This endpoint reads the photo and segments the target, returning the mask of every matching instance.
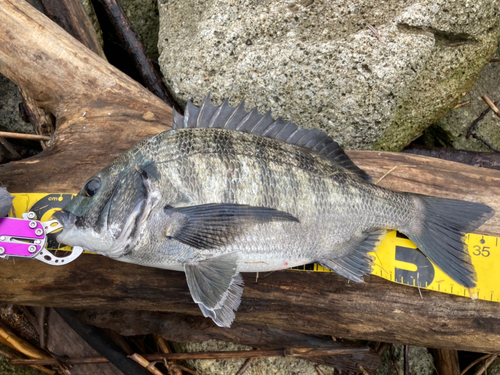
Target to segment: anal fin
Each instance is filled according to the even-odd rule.
[[[240,304],[243,291],[243,281],[241,276],[237,269],[238,253],[230,253],[216,257],[197,262],[184,265],[188,285],[193,299],[199,306],[204,316],[209,317],[220,327],[230,327],[235,317],[235,312]]]
[[[362,277],[372,272],[373,257],[367,253],[375,250],[386,233],[385,229],[371,232],[365,233],[347,242],[343,251],[346,255],[340,257],[329,259],[329,258],[320,260],[319,264],[324,267],[332,270],[342,276],[356,282],[363,282]]]

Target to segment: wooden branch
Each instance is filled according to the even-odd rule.
[[[365,277],[365,283],[350,283],[343,277],[333,274],[284,271],[261,276],[256,284],[254,274],[244,274],[245,288],[242,303],[237,312],[235,330],[240,323],[272,327],[290,331],[339,337],[401,343],[430,347],[483,352],[496,352],[500,344],[499,303],[476,300],[424,290],[421,298],[417,289],[389,282],[374,276]],[[39,262],[19,259],[3,261],[0,276],[0,300],[25,305],[62,306],[78,309],[94,308],[112,310],[151,310],[180,313],[198,316],[202,313],[191,298],[183,273],[139,266],[118,262],[101,256],[84,254],[77,260],[63,267],[52,267]],[[214,324],[206,318],[206,324]]]
[[[75,0],[60,0],[56,1],[48,0],[39,0],[42,4],[46,15],[72,36],[105,60],[105,55],[91,21],[84,8],[81,1]]]
[[[49,0],[26,0],[33,6],[39,6],[39,10],[43,11],[46,15],[74,37],[94,52],[105,58],[104,53],[101,47],[96,33],[87,14],[84,9],[80,0],[60,0],[56,2]],[[55,119],[49,112],[39,107],[35,100],[34,101],[23,88],[18,88],[23,99],[22,109],[31,124],[34,128],[36,134],[50,137],[47,139],[42,139],[42,141],[47,141],[51,139],[55,129]],[[43,150],[47,146],[47,142],[41,142]]]
[[[460,375],[460,369],[458,353],[456,350],[433,349],[432,353],[437,374],[442,375]]]
[[[465,164],[472,166],[475,166],[500,170],[500,154],[491,152],[477,152],[461,150],[448,149],[428,147],[417,145],[412,145],[411,147],[404,150],[402,152],[406,153],[432,157]]]
[[[151,373],[155,375],[163,375],[154,365],[154,363],[151,363],[138,353],[134,353],[128,357],[140,365],[145,368]]]
[[[370,348],[351,348],[335,349],[313,348],[292,348],[288,349],[260,350],[223,351],[213,352],[199,352],[175,353],[142,354],[139,358],[137,353],[127,356],[146,368],[149,364],[142,361],[144,359],[151,361],[172,360],[198,360],[221,359],[261,358],[280,357],[300,358],[306,356],[334,356],[354,354],[361,354],[369,352]],[[95,357],[93,358],[79,358],[69,359],[65,361],[68,364],[91,363],[103,363],[109,361],[104,357]],[[44,359],[42,360],[15,360],[10,363],[14,365],[32,364],[41,365],[51,365],[58,362],[51,359]]]
[[[172,121],[171,109],[154,95],[85,47],[23,0],[0,0],[0,72],[20,86],[43,108],[54,114],[57,120],[57,129],[52,146],[36,157],[4,165],[0,169],[0,181],[12,192],[34,191],[43,192],[75,192],[87,178],[106,166],[109,162],[138,141],[146,137],[168,129]]]
[[[51,139],[51,138],[52,137],[35,134],[16,133],[10,132],[6,132],[0,131],[0,137],[6,138],[17,139],[31,140],[48,141]]]
[[[103,22],[109,22],[112,29],[112,33],[131,60],[131,67],[136,72],[140,82],[158,97],[172,107],[177,106],[167,89],[161,77],[148,56],[146,50],[131,25],[119,1],[115,0],[97,0],[95,5],[99,4],[101,8],[97,7],[96,10],[97,15],[100,20],[102,26],[104,15],[107,19]],[[180,108],[175,109],[180,110]]]

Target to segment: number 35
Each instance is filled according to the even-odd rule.
[[[478,256],[488,257],[490,255],[490,251],[488,250],[491,248],[486,246],[482,247],[478,245],[473,246],[474,250],[473,255]]]

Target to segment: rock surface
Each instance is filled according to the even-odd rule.
[[[487,374],[490,375],[500,375],[500,358],[497,358],[493,363],[489,369],[488,367]]]
[[[19,112],[19,104],[23,101],[16,85],[4,76],[0,74],[0,131],[4,131],[24,133],[34,133],[32,125],[23,121]]]
[[[408,358],[410,374],[415,375],[432,375],[435,373],[433,357],[429,352],[427,348],[413,346],[409,346],[408,354]],[[381,365],[373,375],[393,375],[404,374],[404,345],[392,344],[385,352],[383,356]]]
[[[192,97],[198,106],[209,90],[218,104],[227,96],[233,105],[246,97],[248,108],[257,106],[261,112],[272,109],[274,116],[281,116],[305,127],[317,127],[325,130],[346,148],[399,150],[448,112],[472,87],[482,69],[496,49],[500,35],[500,3],[495,0],[462,0],[451,2],[443,0],[396,0],[374,3],[367,0],[236,0],[232,1],[160,0],[160,62],[167,84],[178,101],[183,102]],[[378,30],[381,40],[369,29],[369,25]]]
[[[157,49],[158,39],[159,21],[157,0],[119,0],[134,30],[143,44],[151,60],[158,60],[158,47]]]
[[[430,126],[424,133],[423,139],[425,144],[431,147],[439,147],[452,148],[473,151],[496,151],[500,150],[500,118],[494,114],[491,110],[478,122],[473,133],[476,137],[471,136],[467,138],[469,130],[474,122],[481,114],[481,113],[489,108],[485,102],[480,97],[486,94],[491,100],[500,102],[500,63],[495,62],[486,65],[472,90],[460,100],[465,103],[470,100],[470,104],[454,110],[436,123]],[[493,58],[500,58],[500,50],[499,48]]]

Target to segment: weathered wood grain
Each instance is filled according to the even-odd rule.
[[[20,87],[43,108],[55,116],[57,128],[54,139],[40,155],[21,161],[0,166],[0,182],[12,192],[34,191],[43,192],[73,192],[78,190],[83,182],[139,140],[168,129],[172,121],[172,111],[167,105],[143,87],[96,55],[23,0],[0,0],[0,71]]]
[[[236,315],[235,330],[242,323],[273,327],[285,330],[339,337],[401,343],[445,349],[469,350],[483,352],[497,352],[500,347],[500,303],[476,300],[424,290],[421,298],[417,289],[392,283],[374,276],[366,277],[366,283],[353,283],[336,274],[308,273],[296,271],[282,271],[260,276],[256,284],[254,274],[244,274],[245,287],[242,303]],[[183,273],[144,267],[118,262],[101,256],[84,254],[74,262],[62,267],[52,267],[39,262],[19,259],[3,261],[0,270],[0,300],[19,304],[64,307],[76,309],[139,310],[179,313],[200,316],[201,312],[196,304],[192,302]]]

